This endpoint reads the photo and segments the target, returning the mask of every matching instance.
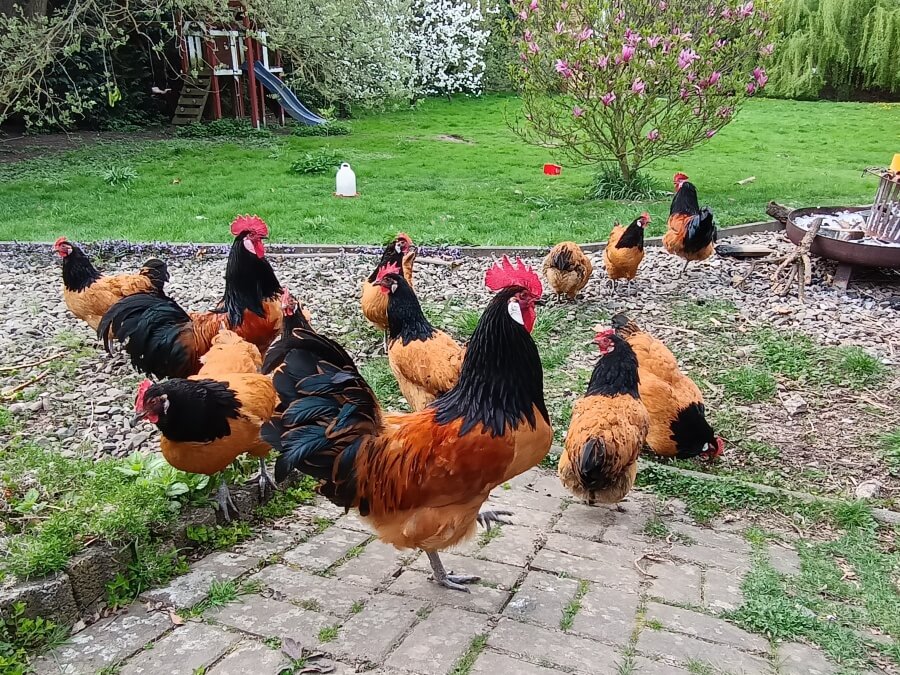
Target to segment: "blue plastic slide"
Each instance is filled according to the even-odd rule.
[[[254,74],[267,90],[278,98],[280,104],[289,115],[296,120],[308,125],[318,125],[325,124],[326,120],[312,112],[302,104],[296,96],[277,76],[267,69],[261,61],[257,60],[254,64]]]

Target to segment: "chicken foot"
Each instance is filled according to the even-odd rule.
[[[216,499],[216,503],[226,522],[230,523],[232,519],[232,513],[239,516],[239,512],[233,501],[223,476],[217,490]]]
[[[278,488],[276,483],[269,472],[264,458],[259,458],[259,464],[260,474],[258,480],[260,494],[260,498],[264,499],[269,489],[274,493]]]
[[[431,565],[433,572],[433,578],[436,583],[449,589],[465,592],[470,592],[468,587],[463,584],[471,584],[480,581],[480,576],[457,575],[446,572],[437,552],[425,551]]]
[[[480,512],[477,517],[477,522],[483,526],[487,531],[491,530],[492,524],[512,524],[512,522],[503,517],[513,515],[512,511],[504,510],[490,510]]]
[[[681,271],[678,276],[679,279],[684,275],[690,262],[690,260],[686,260],[684,265]]]

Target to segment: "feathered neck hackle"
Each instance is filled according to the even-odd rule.
[[[78,246],[70,243],[71,252],[63,258],[62,271],[64,286],[68,291],[81,292],[103,276],[94,266],[90,260]]]
[[[276,297],[280,292],[281,286],[267,258],[261,258],[247,250],[242,242],[250,232],[242,232],[236,236],[230,251],[225,274],[225,288],[223,308],[228,317],[231,328],[239,327],[243,321],[244,310],[249,310],[262,318],[265,314],[262,301]]]
[[[387,278],[397,286],[389,295],[387,309],[389,339],[394,340],[400,338],[404,346],[415,340],[427,340],[434,334],[435,330],[423,313],[420,303],[415,293],[406,280],[400,274],[393,274]]]

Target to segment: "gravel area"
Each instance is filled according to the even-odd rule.
[[[760,266],[743,291],[733,288],[732,281],[747,272],[750,263],[718,258],[691,266],[683,279],[676,278],[682,263],[657,248],[649,248],[637,280],[613,297],[604,284],[600,254],[593,255],[598,270],[582,301],[556,309],[561,323],[549,333],[547,347],[569,341],[573,348],[559,369],[583,379],[560,380],[548,377],[548,398],[552,411],[579,393],[575,380],[582,381],[593,364],[590,326],[623,309],[669,344],[680,357],[708,348],[703,330],[683,328],[671,320],[673,305],[686,300],[727,300],[740,309],[734,324],[741,333],[766,324],[785,331],[801,331],[822,345],[860,345],[893,369],[886,385],[861,395],[824,397],[810,401],[810,412],[796,425],[778,401],[746,408],[745,413],[756,418],[753,433],[770,436],[769,441],[785,448],[805,437],[795,460],[835,470],[833,463],[815,453],[851,436],[872,433],[874,418],[881,418],[883,425],[897,425],[898,414],[896,365],[900,353],[900,274],[890,283],[855,283],[844,293],[825,284],[834,272],[834,264],[817,259],[805,306],[794,297],[776,298],[768,294],[770,266]],[[27,437],[36,442],[59,443],[62,454],[124,455],[136,449],[151,450],[157,446],[149,425],[128,428],[138,376],[121,356],[106,356],[89,328],[69,314],[62,300],[60,264],[48,249],[46,254],[0,253],[0,353],[3,366],[28,363],[61,351],[65,355],[49,363],[11,372],[0,372],[0,391],[6,391],[48,371],[43,380],[25,388],[16,402],[4,402]],[[272,257],[278,277],[311,309],[314,326],[342,342],[362,362],[381,353],[381,337],[363,321],[358,308],[359,281],[370,272],[375,257],[355,254],[338,257]],[[420,263],[416,272],[416,289],[431,312],[448,319],[440,327],[450,327],[453,313],[482,309],[489,296],[482,282],[487,260],[463,258],[455,268]],[[172,279],[167,291],[188,310],[209,308],[222,296],[225,259],[218,256],[179,258],[167,255]],[[870,448],[863,448],[852,468],[839,469],[834,484],[822,483],[824,492],[846,492],[873,472],[889,490],[900,489],[900,482],[891,479]],[[730,243],[760,243],[785,251],[791,246],[780,232],[734,238]],[[142,259],[126,257],[97,264],[105,272],[133,271]],[[818,442],[806,440],[811,426]],[[747,459],[733,455],[730,461],[740,463]],[[869,418],[859,411],[870,409]],[[848,421],[861,428],[848,428]]]

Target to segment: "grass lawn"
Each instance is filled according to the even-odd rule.
[[[560,178],[544,177],[540,165],[553,159],[547,150],[523,144],[505,125],[506,116],[516,111],[515,98],[489,97],[478,100],[428,100],[418,110],[371,115],[353,121],[351,136],[325,138],[282,136],[238,142],[179,139],[101,144],[55,156],[0,165],[0,240],[52,240],[63,234],[78,240],[121,238],[137,241],[224,241],[229,238],[226,224],[239,212],[257,212],[269,222],[276,242],[380,243],[402,228],[422,243],[547,245],[562,239],[602,241],[616,219],[630,220],[644,208],[654,216],[652,232],[662,232],[669,200],[637,204],[585,199],[594,172],[588,167],[565,167]],[[685,171],[699,187],[702,202],[712,206],[722,226],[763,219],[766,201],[773,199],[795,205],[864,203],[874,195],[875,179],[859,177],[864,166],[888,164],[900,131],[900,105],[797,102],[759,99],[751,101],[732,124],[705,145],[677,159],[657,162],[650,172],[666,188],[675,169]],[[304,175],[291,171],[292,163],[326,147],[355,167],[362,196],[354,201],[333,199],[333,171]],[[752,175],[757,180],[741,187],[736,182]],[[466,142],[446,140],[456,134]]]

